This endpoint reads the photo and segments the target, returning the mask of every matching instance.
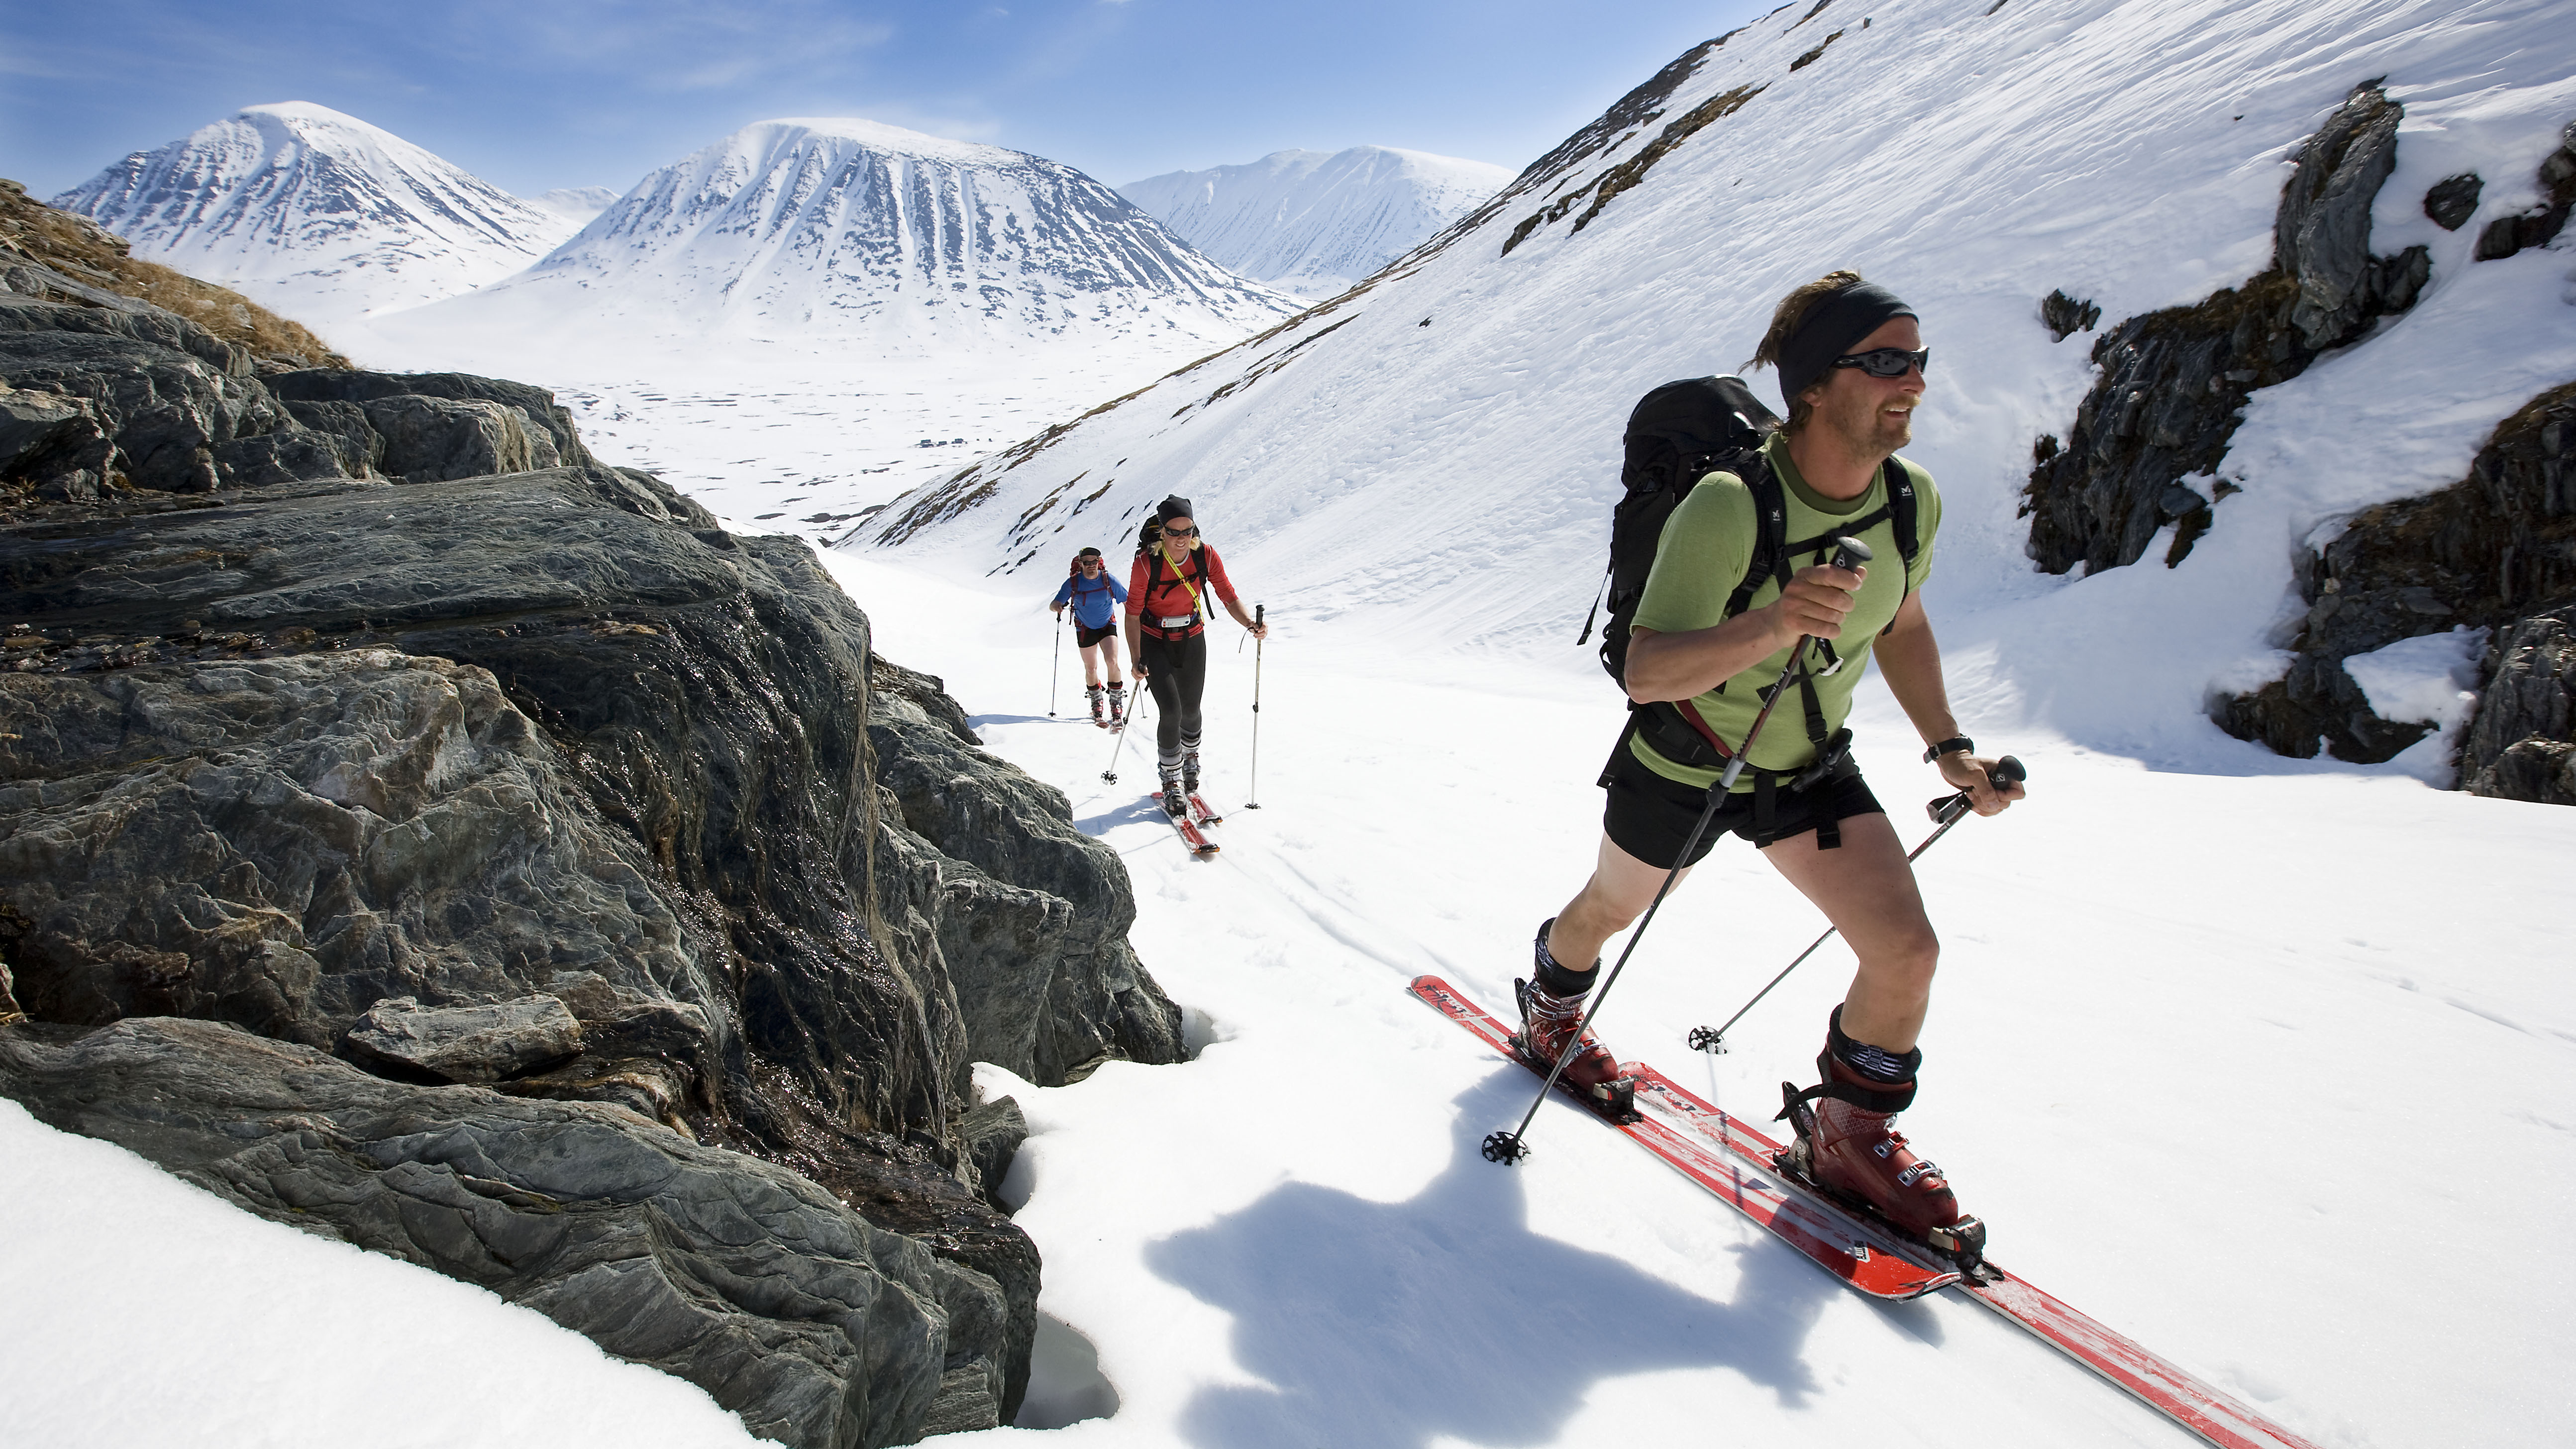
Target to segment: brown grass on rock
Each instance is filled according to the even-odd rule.
[[[87,285],[163,308],[254,354],[264,368],[348,368],[351,364],[305,327],[266,310],[236,292],[201,281],[164,266],[131,258],[127,244],[86,218],[35,201],[18,182],[0,178],[0,267],[30,263],[46,267]]]

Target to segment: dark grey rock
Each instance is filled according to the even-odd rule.
[[[2374,260],[2369,249],[2371,207],[2381,186],[2394,169],[2401,109],[2373,81],[2363,84],[2304,145],[2277,212],[2275,231],[2275,267],[2296,279],[2299,295],[2290,318],[2308,349],[2319,352],[2341,343],[2374,311]]]
[[[2321,745],[2339,758],[2364,762],[2383,760],[2421,736],[2424,727],[2378,720],[2342,669],[2341,660],[2415,636],[2467,625],[2494,629],[2480,728],[2495,730],[2525,716],[2510,700],[2519,676],[2496,655],[2526,622],[2576,596],[2576,484],[2570,484],[2567,444],[2576,438],[2576,383],[2537,395],[2498,425],[2462,481],[2436,492],[2363,510],[2320,552],[2301,551],[2293,579],[2306,612],[2282,644],[2297,653],[2284,679],[2248,695],[2214,701],[2213,715],[2227,731],[2291,755],[2312,756]],[[2546,726],[2534,726],[2463,753],[2461,780],[2468,789],[2493,759],[2535,731],[2542,742],[2522,755],[2548,754]],[[2543,778],[2508,763],[2492,792],[2511,794]]]
[[[2319,131],[2303,143],[2276,216],[2274,266],[2201,302],[2131,317],[2103,333],[2092,351],[2099,374],[2062,446],[2036,454],[2020,512],[2032,520],[2027,552],[2045,572],[2094,571],[2136,563],[2166,523],[2182,520],[2163,561],[2178,566],[2216,518],[2216,509],[2176,508],[2181,478],[2217,475],[2251,392],[2294,378],[2326,350],[2360,342],[2378,318],[2409,308],[2431,276],[2429,249],[2415,246],[2388,258],[2369,253],[2369,217],[2377,191],[2393,167],[2400,108],[2372,82],[2357,88]]]
[[[385,472],[415,483],[480,477],[557,467],[560,460],[551,436],[516,408],[485,400],[454,400],[405,395],[358,403],[372,429],[384,440],[381,466]]]
[[[557,405],[551,393],[528,384],[455,373],[392,374],[316,369],[273,374],[266,381],[277,397],[288,402],[337,402],[365,404],[405,397],[494,404],[518,413],[534,431],[542,432],[555,451],[556,461],[532,466],[596,466],[598,461],[581,441],[569,411]]]
[[[1029,1134],[1025,1118],[1015,1099],[1005,1096],[971,1109],[959,1122],[959,1136],[964,1154],[973,1163],[987,1201],[1000,1208],[999,1189],[1020,1147]]]
[[[2492,639],[2484,668],[2488,681],[2462,750],[2461,788],[2477,795],[2576,806],[2576,603],[2529,616]]]
[[[691,1143],[612,1106],[524,1101],[474,1087],[419,1087],[383,1081],[313,1051],[213,1023],[144,1017],[89,1031],[24,1023],[0,1026],[0,1090],[51,1126],[118,1143],[249,1212],[473,1282],[588,1336],[609,1352],[695,1382],[758,1434],[803,1449],[850,1449],[915,1441],[937,1408],[951,1420],[971,1415],[971,1363],[950,1366],[951,1325],[980,1314],[985,1341],[1002,1306],[990,1280],[943,1263],[918,1243],[873,1226],[812,1183],[777,1165]]]
[[[169,343],[200,339],[230,355],[235,350],[196,331],[195,339],[161,337],[168,329],[143,325],[159,320],[97,309],[18,301],[0,301],[0,381],[16,388],[85,399],[115,446],[110,469],[135,487],[167,492],[204,492],[221,485],[213,447],[297,425],[250,374],[246,355],[219,363]]]
[[[2456,231],[2474,214],[2483,190],[2483,180],[2473,171],[2445,178],[2428,190],[2422,206],[2426,216],[2447,231]]]
[[[489,1084],[561,1063],[584,1050],[580,1024],[562,1002],[551,996],[538,995],[487,1004],[430,1008],[407,996],[378,1000],[348,1028],[341,1043],[342,1054],[382,1075],[415,1074],[441,1084]]]
[[[2543,196],[2540,204],[2519,214],[2494,218],[2482,230],[2473,254],[2476,261],[2500,260],[2526,250],[2546,246],[2558,236],[2576,205],[2576,122],[2571,122],[2563,129],[2561,145],[2542,160],[2536,175]]]
[[[561,970],[591,970],[642,995],[705,1004],[719,998],[641,850],[611,831],[484,670],[373,649],[213,666],[166,665],[95,674],[0,673],[0,865],[0,945],[19,968],[21,997],[41,1020],[96,1026],[128,1014],[209,1017],[327,1050],[373,1002],[392,997],[470,1004],[526,995]]]
[[[871,1222],[929,1247],[952,1325],[934,1398],[942,1422],[1012,1418],[1026,1383],[1040,1272],[1034,1245],[987,1201],[958,1131],[980,1042],[1035,1081],[1069,1081],[1103,1059],[1179,1060],[1179,1018],[1124,942],[1134,905],[1117,856],[1073,828],[1064,797],[985,754],[936,679],[870,660],[866,620],[797,541],[735,538],[649,473],[596,466],[543,391],[480,378],[308,372],[261,379],[114,329],[8,328],[0,314],[0,367],[60,366],[45,387],[95,419],[127,487],[0,496],[0,621],[13,625],[1,685],[0,944],[17,968],[17,997],[37,1022],[91,1027],[138,1015],[202,1016],[323,1049],[386,997],[455,1008],[546,994],[581,1024],[576,1056],[512,1066],[497,1090],[528,1103],[583,1103],[792,1168]],[[550,446],[563,467],[435,481],[449,467],[539,464]],[[134,476],[156,440],[195,443]]]

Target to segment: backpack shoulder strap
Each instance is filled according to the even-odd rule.
[[[1775,578],[1785,588],[1792,574],[1786,545],[1785,496],[1780,483],[1765,457],[1756,450],[1737,474],[1752,496],[1756,525],[1756,541],[1746,573],[1728,600],[1723,616],[1730,619],[1744,612],[1764,581]]]
[[[1900,611],[1910,592],[1912,570],[1920,551],[1916,492],[1909,471],[1892,453],[1883,464],[1889,519],[1902,561],[1904,572],[1901,578]],[[1892,620],[1882,634],[1894,626]]]

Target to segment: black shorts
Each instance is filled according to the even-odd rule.
[[[1078,648],[1089,648],[1113,636],[1117,631],[1116,619],[1096,629],[1077,623],[1076,635]]]
[[[1607,795],[1603,825],[1610,840],[1631,856],[1661,869],[1672,869],[1708,801],[1707,791],[1666,778],[1637,760],[1623,737],[1605,776]],[[1774,791],[1772,824],[1767,839],[1756,829],[1756,800],[1751,792],[1737,794],[1721,805],[1687,863],[1694,866],[1712,850],[1718,838],[1730,832],[1762,846],[1807,833],[1831,822],[1885,811],[1855,767],[1847,766],[1845,771],[1800,792],[1781,786]]]

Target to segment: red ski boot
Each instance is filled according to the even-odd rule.
[[[1510,1040],[1525,1062],[1542,1073],[1552,1068],[1582,1024],[1585,995],[1559,996],[1528,980],[1515,980],[1515,993],[1523,1018],[1522,1030]],[[1558,1078],[1615,1120],[1632,1120],[1635,1115],[1633,1074],[1625,1070],[1587,1031],[1572,1049]],[[1546,955],[1546,939],[1552,920],[1540,926],[1535,949],[1543,966],[1556,964]]]
[[[1907,1080],[1890,1083],[1863,1074],[1842,1058],[1850,1049],[1871,1050],[1842,1036],[1838,1008],[1829,1031],[1829,1045],[1818,1061],[1822,1085],[1801,1091],[1783,1082],[1784,1112],[1797,1134],[1785,1165],[1793,1172],[1868,1205],[1889,1224],[1973,1269],[1983,1257],[1984,1229],[1976,1218],[1963,1214],[1940,1167],[1919,1157],[1893,1125],[1893,1116],[1912,1104],[1918,1085],[1912,1074],[1920,1065],[1920,1051],[1906,1053]]]

